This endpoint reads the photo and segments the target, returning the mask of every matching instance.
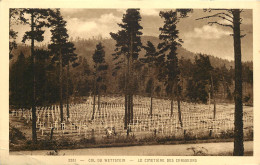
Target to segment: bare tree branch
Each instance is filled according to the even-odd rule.
[[[219,15],[218,17],[228,21],[233,24],[233,21],[228,19],[225,17]]]
[[[221,11],[223,10],[226,11],[230,9],[224,9],[216,8],[212,8],[209,10],[216,11]]]
[[[243,19],[244,18],[240,18],[239,23],[240,21],[240,25],[242,23]]]
[[[221,18],[230,22],[233,24],[233,20],[232,22],[233,17],[225,13],[216,13],[218,14],[214,14],[212,15],[199,18],[195,19],[198,20],[205,19],[217,17]],[[231,18],[231,20],[227,18],[227,17]],[[224,15],[226,16],[221,16]]]
[[[239,37],[242,38],[246,36],[246,34],[244,34]]]
[[[230,15],[226,13],[219,13],[222,14],[232,19],[233,21],[233,17]]]
[[[240,35],[240,38],[242,38],[246,36],[246,34],[242,34],[244,35]],[[234,34],[230,34],[230,36],[234,36]]]
[[[213,24],[217,24],[225,27],[229,27],[233,29],[233,26],[232,25],[224,24],[220,23],[215,21],[216,22],[208,22],[208,24],[213,25]]]
[[[232,10],[234,9],[209,9],[209,12],[214,11],[225,11],[232,15],[233,15]],[[229,16],[233,18],[233,17],[229,15]]]
[[[203,9],[206,13],[206,11],[210,12],[215,11],[225,11],[229,13],[230,14],[228,14],[224,12],[220,12],[212,15],[199,18],[198,18],[194,20],[199,20],[213,18],[218,18],[216,17],[223,19],[221,20],[225,20],[233,24],[226,24],[215,21],[209,22],[207,23],[210,25],[216,24],[221,26],[233,28],[231,29],[235,28],[233,26],[234,21],[233,23],[233,12],[237,9]],[[239,21],[240,25],[242,23],[243,19],[244,18],[240,18]],[[246,36],[246,34],[242,34],[244,35],[240,35],[240,38],[242,38]],[[245,11],[242,9],[238,11],[240,12],[240,13]],[[235,36],[232,34],[230,34],[230,36]]]

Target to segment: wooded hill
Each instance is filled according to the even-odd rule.
[[[75,49],[75,53],[82,57],[87,59],[88,63],[91,67],[93,67],[93,63],[92,56],[95,50],[97,44],[101,41],[103,46],[106,54],[105,59],[108,62],[106,63],[113,64],[112,55],[114,53],[115,45],[115,40],[111,39],[101,39],[103,40],[93,38],[91,39],[84,39],[78,38],[74,40],[71,41],[75,44],[76,51]],[[230,67],[234,68],[234,62],[233,60],[231,61],[224,59],[212,56],[213,55],[208,55],[212,66],[215,68],[221,67],[224,65],[229,69]],[[14,61],[16,61],[17,57],[21,51],[25,54],[26,57],[30,55],[30,46],[28,46],[24,44],[18,44],[18,48],[14,50],[14,56],[12,60],[10,60],[10,64],[11,66]],[[190,59],[193,63],[195,58],[196,54],[182,47],[178,47],[177,51],[178,53],[178,58]],[[158,45],[160,41],[158,37],[150,36],[143,36],[141,37],[143,45],[144,45],[148,42],[146,41],[151,41],[154,45]],[[243,64],[247,66],[252,70],[253,68],[253,62],[249,61],[250,62],[244,62]],[[140,53],[140,54],[139,58],[143,58],[145,53],[146,52],[142,49]],[[47,48],[46,44],[41,47],[37,47],[40,49],[40,48],[47,49]]]
[[[96,46],[100,40],[98,39],[77,39],[72,41],[75,45],[75,52],[78,56],[79,67],[71,68],[70,89],[70,94],[75,97],[88,96],[93,90],[93,83],[94,63],[92,58],[96,48]],[[195,65],[201,65],[195,61],[201,57],[197,55],[189,51],[182,47],[178,47],[177,51],[180,64],[182,79],[182,89],[183,100],[192,101],[192,97],[198,97],[198,93],[194,95],[193,91],[197,91],[191,87],[195,85],[191,82],[200,81],[200,79],[196,80],[196,76],[206,74],[207,69],[199,68]],[[234,61],[230,61],[209,55],[205,55],[209,58],[210,65],[214,68],[213,83],[218,84],[216,87],[216,96],[223,101],[228,98],[231,102],[234,88]],[[122,69],[120,74],[122,75],[112,76],[113,70],[115,66],[115,62],[112,55],[114,53],[115,45],[115,41],[112,39],[104,39],[100,41],[104,47],[105,55],[105,60],[108,65],[108,69],[106,75],[106,91],[102,94],[122,94],[123,90],[122,88],[123,80]],[[43,68],[41,69],[43,77],[39,77],[39,91],[46,93],[44,97],[45,101],[41,104],[50,104],[58,101],[58,90],[57,77],[58,71],[53,67],[52,71],[47,71]],[[253,62],[243,63],[243,77],[245,82],[243,86],[244,96],[248,98],[252,103],[253,95]],[[135,94],[144,95],[149,96],[147,89],[149,85],[149,78],[147,75],[147,67],[142,67],[144,68],[135,70],[136,77],[135,79],[137,88]],[[14,63],[17,63],[17,58],[22,51],[25,58],[30,57],[30,46],[18,44],[18,48],[13,51],[13,57],[10,61],[10,79],[11,87],[14,82],[24,80],[17,80],[16,74],[21,74],[12,67]],[[158,88],[155,89],[156,92],[155,97],[167,97],[163,83],[164,82],[156,82],[155,84]],[[155,46],[158,45],[159,41],[158,37],[147,36],[142,36],[142,44],[146,45],[147,41],[151,41]],[[144,57],[145,53],[145,49],[142,49],[139,54],[139,59]],[[47,44],[40,47],[35,47],[35,49],[43,49],[47,50]],[[48,60],[43,63],[39,62],[40,66],[48,65]],[[46,89],[42,88],[47,79],[49,85],[45,85]],[[201,70],[201,73],[193,73],[197,70]],[[11,93],[15,94],[12,87],[10,91]],[[52,72],[54,74],[48,74]]]

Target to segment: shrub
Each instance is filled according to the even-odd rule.
[[[44,139],[45,140],[38,140],[36,144],[34,144],[31,140],[27,140],[24,146],[24,149],[27,150],[37,150],[41,149],[45,150],[43,149],[50,150],[54,150],[58,148],[58,146],[56,142],[57,141],[52,141]]]
[[[62,137],[64,138],[59,139],[57,142],[57,147],[60,148],[65,148],[73,146],[77,143],[76,142],[68,138]]]
[[[196,136],[195,136],[190,132],[186,132],[188,133],[185,133],[184,137],[185,141],[194,140],[196,140]]]
[[[254,134],[253,129],[249,129],[246,135],[247,138],[251,140],[253,140]]]
[[[10,126],[9,127],[9,131],[10,129],[9,135],[10,143],[15,143],[19,140],[26,140],[26,138],[24,134],[18,129],[14,127]]]
[[[132,143],[137,142],[136,136],[133,134],[132,135],[124,137],[125,136],[120,136],[120,138],[116,139],[115,143],[116,142],[121,143],[121,142],[126,143]]]
[[[156,141],[156,137],[154,136],[147,136],[149,137],[140,138],[139,141],[141,143],[153,142]]]
[[[54,151],[47,152],[47,155],[55,156],[59,154],[58,150],[54,150]]]
[[[189,147],[191,148],[187,148],[187,150],[192,150],[193,152],[193,156],[207,156],[208,154],[208,150],[206,148],[202,147]]]
[[[79,143],[82,144],[95,144],[96,142],[95,138],[89,138],[91,139],[85,138],[83,138],[79,140]]]
[[[178,140],[173,134],[172,136],[158,137],[156,138],[156,142],[160,143],[164,143],[170,141],[174,141]]]
[[[232,130],[227,130],[225,131],[221,131],[220,138],[226,139],[231,138],[235,137],[234,136],[234,131]]]

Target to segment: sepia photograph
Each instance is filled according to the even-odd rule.
[[[255,100],[254,81],[255,67],[253,43],[254,39],[253,27],[255,18],[254,9],[240,6],[239,8],[207,7],[196,8],[190,7],[153,7],[149,8],[135,7],[109,7],[103,8],[89,7],[74,8],[53,7],[12,7],[8,8],[9,51],[8,68],[8,110],[7,129],[9,158],[25,156],[33,164],[44,164],[43,159],[37,160],[37,156],[45,156],[44,159],[58,157],[68,164],[146,164],[199,163],[197,157],[209,158],[213,156],[218,159],[239,158],[256,158],[255,121]]]
[[[242,9],[88,9],[70,9],[10,8],[10,44],[9,111],[9,133],[11,154],[29,153],[36,154],[50,154],[74,155],[83,154],[144,155],[151,156],[159,154],[163,156],[168,155],[253,155],[253,74],[252,45],[252,10]],[[98,148],[93,151],[89,148]]]

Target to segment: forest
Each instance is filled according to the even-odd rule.
[[[124,108],[116,111],[113,119],[106,114],[105,122],[116,125],[121,125],[121,121],[117,123],[119,113],[124,112],[123,128],[119,128],[122,132],[126,130],[127,138],[131,130],[130,127],[139,124],[150,128],[153,122],[156,131],[160,125],[162,130],[170,125],[172,134],[173,122],[179,125],[185,139],[187,135],[184,126],[188,121],[183,116],[183,109],[198,104],[202,106],[214,104],[214,117],[208,119],[214,122],[216,118],[216,104],[230,103],[235,106],[234,116],[234,155],[243,155],[243,106],[253,106],[253,62],[241,62],[241,44],[240,39],[244,37],[240,32],[240,25],[242,21],[240,14],[244,10],[232,9],[223,9],[223,13],[217,9],[205,9],[209,16],[199,18],[196,20],[207,19],[218,17],[233,24],[224,24],[217,22],[207,22],[211,25],[215,24],[233,29],[234,51],[234,60],[230,61],[209,54],[193,53],[181,46],[184,42],[179,36],[178,22],[188,17],[193,13],[193,9],[178,9],[163,11],[158,13],[164,24],[159,29],[160,33],[158,37],[150,36],[144,36],[142,31],[140,9],[127,9],[123,15],[122,22],[117,24],[121,29],[116,32],[109,32],[111,38],[94,37],[87,39],[77,37],[73,40],[66,29],[67,22],[63,17],[60,9],[10,9],[9,54],[9,98],[10,110],[15,109],[22,110],[22,117],[24,108],[29,114],[28,119],[32,119],[32,141],[37,144],[37,126],[42,127],[41,119],[49,124],[60,123],[61,129],[65,130],[65,124],[69,124],[73,127],[80,119],[72,115],[71,110],[91,117],[90,121],[86,118],[79,123],[85,122],[96,127],[91,134],[100,127],[94,121],[103,122],[104,117],[100,116],[102,111],[101,105],[107,105],[111,106],[105,97],[109,98],[118,97],[124,99]],[[27,24],[31,30],[25,32],[21,43],[16,40],[17,32],[12,29],[13,24]],[[166,113],[153,107],[155,99],[169,101],[169,109]],[[38,116],[47,111],[38,107],[53,106],[52,113],[53,123],[49,122],[49,115]],[[143,97],[150,98],[150,103],[148,116],[143,112]],[[45,41],[44,33],[47,28],[51,33],[50,43],[40,45],[35,44]],[[78,110],[75,106],[80,103],[88,107],[90,99],[94,110],[84,109]],[[102,110],[110,115],[116,109],[112,107],[108,113],[106,107]],[[162,111],[168,108],[168,103],[162,105]],[[153,116],[157,116],[157,122],[154,122]],[[73,117],[76,123],[71,123]],[[141,113],[135,111],[137,107]],[[222,108],[220,114],[225,113]],[[140,122],[140,117],[145,121]],[[210,14],[213,10],[216,14]],[[202,112],[202,116],[208,113]],[[173,121],[175,114],[177,119]],[[251,116],[247,117],[247,123]],[[149,118],[151,122],[145,122]],[[57,113],[56,104],[59,108]],[[61,116],[58,120],[56,115]],[[42,135],[45,133],[42,128]],[[25,44],[27,40],[30,44]],[[199,114],[202,109],[198,109]],[[140,100],[136,101],[137,96]],[[161,122],[163,120],[168,122]]]
[[[211,86],[211,73],[213,78],[214,91],[218,102],[233,102],[234,80],[234,62],[212,56],[205,54],[195,54],[179,46],[177,50],[178,54],[180,73],[180,77],[182,85],[182,100],[190,102],[198,102],[206,103],[208,99],[209,86]],[[69,84],[69,95],[72,102],[79,102],[80,98],[93,94],[94,68],[94,62],[92,57],[98,43],[102,43],[105,54],[104,60],[107,62],[108,68],[105,74],[106,80],[103,82],[107,89],[101,93],[104,95],[123,95],[123,75],[119,73],[115,75],[114,70],[116,63],[113,59],[112,55],[115,48],[115,42],[111,39],[91,39],[87,40],[78,38],[72,41],[75,46],[75,53],[77,56],[77,66],[71,68],[69,72],[69,77],[64,73],[64,79],[63,86],[66,86],[67,80]],[[33,83],[29,81],[32,77],[30,65],[30,46],[23,44],[18,44],[16,49],[13,50],[13,56],[10,62],[10,97],[11,105],[20,106],[30,106],[30,98],[32,98],[32,92],[30,88]],[[39,105],[59,104],[59,72],[58,63],[53,63],[51,53],[48,52],[47,45],[45,45],[36,49],[47,51],[40,51],[35,56],[43,56],[37,60],[37,68],[41,72],[37,72],[38,76],[38,88],[37,93]],[[142,44],[144,45],[136,62],[140,66],[134,71],[136,76],[136,89],[135,94],[140,95],[149,96],[152,75],[147,72],[155,73],[160,71],[155,67],[149,70],[150,65],[142,61],[147,56],[146,46],[152,46],[157,51],[156,46],[159,42],[158,38],[150,36],[142,36]],[[253,62],[243,62],[243,99],[246,104],[252,105],[253,97]],[[153,90],[154,97],[163,98],[167,98],[164,83],[157,80]],[[191,83],[198,82],[198,88]],[[205,93],[203,95],[197,96],[199,92]],[[66,94],[66,89],[64,88],[63,93]],[[204,75],[206,77],[199,77]],[[25,96],[25,91],[27,91]]]

